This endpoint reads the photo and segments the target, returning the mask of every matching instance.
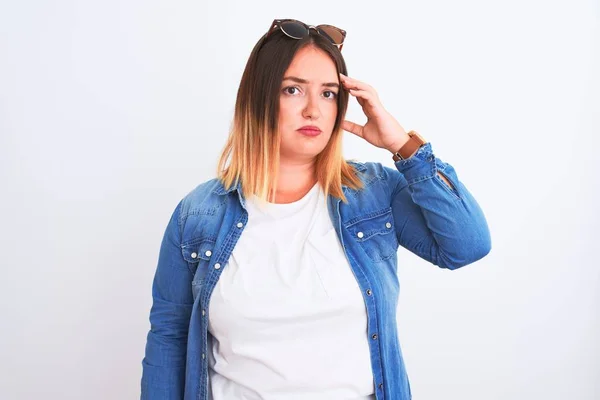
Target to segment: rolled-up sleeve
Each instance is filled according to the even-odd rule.
[[[431,142],[421,147],[417,153],[408,159],[395,162],[396,170],[384,166],[385,176],[389,184],[391,196],[391,206],[394,217],[397,238],[400,245],[422,258],[442,268],[456,269],[479,260],[491,251],[491,236],[483,211],[473,196],[459,179],[453,167],[436,157],[433,152]],[[449,180],[453,187],[449,187],[439,175],[438,171]]]

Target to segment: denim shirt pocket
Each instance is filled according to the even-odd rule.
[[[394,220],[391,207],[387,207],[382,209],[357,216],[346,223],[346,228],[354,239],[369,257],[372,261],[377,262],[384,261],[396,255],[399,245],[395,233]]]
[[[183,258],[187,261],[190,271],[194,276],[192,282],[193,299],[195,300],[201,289],[208,270],[209,263],[214,251],[215,240],[211,238],[197,238],[187,242],[182,245],[182,252]]]

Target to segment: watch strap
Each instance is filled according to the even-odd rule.
[[[412,130],[408,132],[409,140],[398,150],[393,154],[393,159],[395,162],[409,158],[415,154],[419,149],[422,146],[428,142],[415,131]]]

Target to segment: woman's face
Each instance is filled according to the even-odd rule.
[[[330,139],[338,111],[337,100],[339,89],[339,77],[333,60],[323,51],[315,47],[308,45],[297,52],[292,62],[284,75],[280,93],[278,124],[281,136],[280,156],[282,161],[310,161],[324,149]],[[314,130],[309,129],[301,130],[304,126],[313,126]]]

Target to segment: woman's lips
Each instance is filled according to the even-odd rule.
[[[316,128],[302,128],[297,130],[299,131],[299,132],[307,136],[316,136],[322,133],[321,130],[320,130]]]

